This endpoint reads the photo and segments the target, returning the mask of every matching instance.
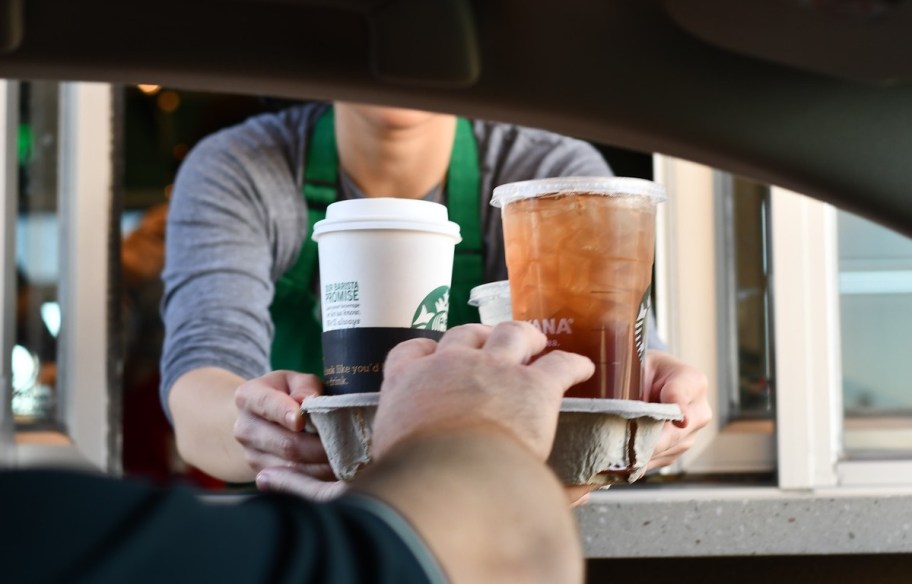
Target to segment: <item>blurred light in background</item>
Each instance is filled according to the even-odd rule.
[[[166,113],[173,113],[180,107],[180,97],[175,91],[164,91],[158,95],[157,104],[160,109]]]
[[[141,92],[147,95],[154,95],[158,93],[161,89],[161,85],[147,84],[138,84],[137,87]]]

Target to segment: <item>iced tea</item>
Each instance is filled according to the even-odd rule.
[[[503,201],[503,224],[514,319],[529,321],[547,335],[549,348],[576,352],[590,357],[596,365],[596,372],[590,380],[568,390],[566,397],[642,399],[646,341],[646,322],[649,305],[654,250],[655,206],[663,197],[623,192],[547,191],[547,179],[541,194]],[[655,187],[648,192],[661,194],[660,187],[649,182],[636,180]],[[637,179],[612,179],[615,183]]]

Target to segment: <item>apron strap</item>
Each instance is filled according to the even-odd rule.
[[[287,369],[323,375],[319,304],[312,291],[312,282],[318,266],[317,244],[310,236],[316,223],[325,217],[326,207],[336,200],[339,181],[339,164],[335,138],[333,108],[328,108],[317,120],[311,132],[307,148],[304,180],[302,190],[308,207],[308,231],[296,261],[276,284],[275,296],[270,309],[274,330],[271,352],[272,369]],[[458,117],[446,185],[448,213],[451,220],[460,225],[462,240],[455,249],[454,270],[449,303],[448,326],[479,321],[477,309],[468,305],[469,290],[484,282],[483,243],[480,215],[480,177],[477,146],[470,121]]]
[[[308,220],[307,234],[295,262],[276,283],[274,298],[269,310],[274,328],[270,354],[270,364],[273,370],[285,369],[314,374],[323,378],[323,365],[321,337],[322,327],[319,304],[312,289],[313,277],[318,264],[318,250],[316,242],[311,238],[315,224],[324,218],[327,206],[336,200],[338,180],[338,156],[335,143],[333,110],[329,107],[317,120],[312,130],[307,147],[303,193],[307,204]]]
[[[305,175],[302,190],[307,204],[308,220],[308,231],[295,264],[284,274],[304,289],[310,290],[317,263],[317,244],[311,237],[315,224],[325,218],[326,208],[337,199],[338,172],[338,156],[335,142],[333,109],[329,107],[318,119],[313,127],[307,149]]]
[[[447,203],[449,218],[460,226],[462,241],[456,246],[448,315],[448,327],[471,322],[480,322],[477,308],[468,305],[470,289],[484,282],[483,247],[480,206],[481,202],[479,160],[476,142],[470,121],[464,118],[458,118],[454,143],[447,178]]]

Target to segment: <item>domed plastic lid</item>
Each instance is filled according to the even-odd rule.
[[[340,201],[331,204],[327,207],[326,218],[315,223],[313,237],[315,241],[327,233],[354,230],[410,230],[436,233],[453,237],[457,242],[461,240],[459,224],[448,220],[447,208],[443,205],[429,201],[392,198],[366,198]]]
[[[477,286],[471,289],[468,304],[477,307],[495,300],[509,300],[510,296],[509,280],[501,280]]]
[[[515,201],[534,197],[581,193],[620,197],[642,197],[644,203],[656,204],[666,200],[666,192],[663,186],[649,180],[626,177],[557,177],[509,183],[494,188],[491,206],[502,207]]]

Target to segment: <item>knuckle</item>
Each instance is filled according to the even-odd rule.
[[[311,373],[294,373],[289,375],[289,385],[295,388],[300,389],[312,388],[319,387],[320,383],[320,379],[315,375]]]
[[[233,431],[235,439],[239,442],[246,445],[251,441],[251,431],[249,426],[242,418],[238,418],[234,425]]]
[[[707,375],[701,371],[694,371],[693,375],[694,377],[693,385],[698,389],[701,395],[705,394],[707,390],[709,384]]]
[[[486,326],[479,323],[466,323],[447,329],[452,331],[469,330],[486,330]]]
[[[254,399],[252,404],[253,406],[252,410],[257,413],[261,414],[266,412],[269,401],[270,396],[268,392],[258,392]]]
[[[395,362],[401,355],[407,353],[410,345],[414,345],[419,343],[420,339],[414,338],[399,343],[392,348],[387,354],[386,360],[388,365],[391,362]]]
[[[316,375],[311,373],[301,373],[297,375],[299,375],[301,380],[305,383],[311,385],[319,385],[321,382],[320,378]]]
[[[699,416],[697,421],[698,427],[702,428],[708,424],[713,420],[714,414],[712,410],[708,405],[709,404],[705,404],[700,409],[699,413],[702,414]]]
[[[562,367],[568,367],[572,365],[574,361],[574,355],[566,351],[562,350],[555,350],[550,353],[554,355],[554,358],[560,361]]]
[[[271,472],[269,482],[269,491],[275,491],[284,492],[289,489],[289,482],[285,472]]]
[[[288,436],[282,436],[277,442],[276,447],[279,454],[287,460],[292,459],[296,454],[296,450],[294,440]]]
[[[498,324],[497,327],[506,330],[511,330],[518,334],[536,334],[541,335],[542,333],[529,323],[524,321],[508,320]]]
[[[682,440],[678,449],[677,455],[682,454],[691,448],[696,442],[696,436],[693,434],[689,434],[686,438]]]
[[[236,406],[240,409],[245,409],[247,401],[247,390],[246,385],[241,385],[236,389],[234,394],[235,402]]]

